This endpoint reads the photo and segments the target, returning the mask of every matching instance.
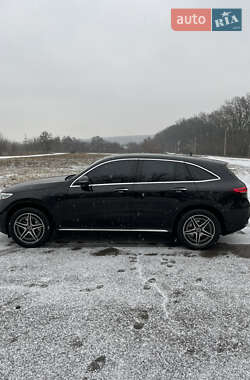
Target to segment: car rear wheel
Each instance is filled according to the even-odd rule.
[[[50,235],[51,227],[49,221],[47,217],[44,213],[37,209],[33,208],[24,208],[17,211],[11,216],[9,224],[9,231],[10,235],[17,243],[23,247],[28,248],[32,248],[40,246],[45,243],[48,239]]]
[[[198,210],[193,210],[186,213],[180,218],[177,228],[177,237],[180,242],[184,245],[192,249],[198,250],[205,249],[209,248],[216,244],[220,235],[221,227],[219,222],[215,215],[209,211],[197,209]]]

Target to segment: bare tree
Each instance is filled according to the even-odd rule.
[[[38,142],[40,144],[42,151],[46,153],[50,152],[52,140],[52,134],[46,131],[43,131],[39,137]]]

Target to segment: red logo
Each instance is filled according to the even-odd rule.
[[[211,31],[211,9],[195,9],[171,9],[171,21],[172,29],[176,31]]]

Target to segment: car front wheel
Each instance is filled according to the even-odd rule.
[[[28,248],[32,248],[40,246],[45,243],[48,239],[50,235],[51,226],[47,217],[43,212],[37,209],[33,208],[24,208],[15,212],[11,217],[9,223],[9,231],[10,235],[17,243],[23,247]]]
[[[220,224],[218,220],[214,214],[209,211],[205,210],[201,210],[197,209],[188,212],[181,216],[177,228],[177,237],[180,242],[184,245],[192,249],[198,250],[199,249],[206,249],[211,247],[217,243],[220,233],[221,229]]]

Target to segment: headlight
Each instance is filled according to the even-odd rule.
[[[0,200],[3,200],[8,198],[14,195],[11,193],[7,193],[1,192],[0,195]]]

